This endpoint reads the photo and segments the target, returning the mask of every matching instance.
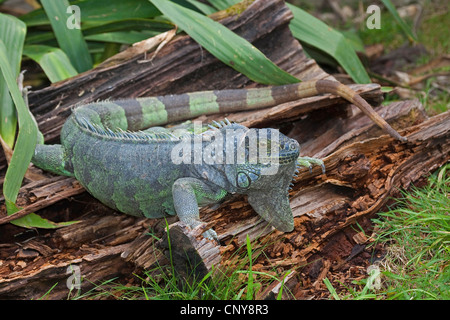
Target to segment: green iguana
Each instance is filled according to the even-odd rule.
[[[272,226],[283,232],[292,231],[294,227],[292,211],[289,204],[288,191],[292,179],[300,166],[324,165],[322,160],[299,156],[300,147],[297,141],[289,138],[273,129],[249,129],[237,123],[221,122],[203,132],[178,135],[163,128],[154,127],[203,115],[264,108],[323,93],[329,93],[341,96],[358,107],[385,131],[396,139],[405,140],[378,115],[365,100],[348,87],[335,81],[319,80],[265,88],[195,92],[177,95],[97,102],[75,107],[63,127],[61,133],[61,145],[37,145],[32,161],[38,167],[57,174],[75,177],[93,196],[109,207],[131,215],[155,218],[177,214],[180,220],[192,228],[202,223],[199,217],[199,206],[220,203],[229,194],[245,194],[254,210]],[[216,233],[211,229],[203,233],[205,237],[218,239]]]

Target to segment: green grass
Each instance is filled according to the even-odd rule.
[[[433,58],[440,55],[449,53],[450,47],[450,30],[448,27],[448,22],[450,18],[450,12],[442,9],[445,7],[445,0],[433,1],[427,0],[424,5],[424,12],[422,16],[421,22],[418,26],[417,33],[418,43],[423,44],[429,52],[429,57]],[[407,42],[401,27],[395,20],[390,13],[385,10],[381,13],[381,29],[369,29],[364,25],[358,30],[358,34],[362,41],[365,45],[382,44],[388,52],[399,47]],[[412,18],[405,18],[405,24],[412,29],[413,23]]]
[[[430,5],[434,6],[437,8],[424,16],[423,21],[418,33],[419,41],[421,43],[429,50],[432,56],[438,56],[442,54],[448,54],[450,51],[450,29],[448,26],[448,22],[450,18],[450,11],[441,9],[445,6],[445,0],[438,1],[433,1]]]
[[[440,300],[450,300],[450,164],[447,164],[429,178],[428,185],[421,188],[414,187],[408,192],[402,191],[403,197],[397,200],[394,209],[384,213],[379,213],[379,218],[374,220],[378,236],[375,243],[381,243],[385,249],[386,255],[375,267],[380,273],[381,287],[376,290],[373,285],[367,283],[376,279],[369,277],[363,281],[364,288],[358,292],[347,286],[347,290],[350,294],[338,295],[329,281],[325,282],[332,298],[337,299],[364,299],[421,300],[425,299]]]
[[[92,290],[85,293],[72,296],[73,299],[94,299],[145,300],[253,300],[258,298],[262,288],[276,281],[282,284],[276,299],[281,299],[281,294],[287,290],[284,286],[284,278],[289,272],[284,275],[278,274],[275,269],[270,272],[260,272],[252,270],[252,266],[256,260],[263,252],[262,248],[255,249],[247,236],[246,244],[235,252],[231,259],[230,267],[225,269],[213,269],[203,277],[195,279],[193,275],[187,282],[178,276],[171,261],[163,265],[157,264],[151,269],[147,270],[141,275],[135,275],[139,285],[124,285],[112,279],[95,286]],[[172,255],[169,253],[169,261]]]
[[[376,224],[382,230],[378,240],[386,245],[387,253],[381,266],[385,286],[384,293],[386,298],[391,299],[450,299],[450,184],[449,163],[430,177],[428,186],[421,188],[414,188],[409,192],[403,192],[403,199],[398,200],[399,207],[391,211],[380,214],[380,219],[376,220]]]
[[[418,26],[417,33],[418,44],[422,45],[426,48],[427,53],[419,57],[415,63],[407,65],[402,71],[407,72],[412,68],[425,64],[440,56],[448,54],[450,50],[450,28],[448,28],[448,22],[450,18],[450,11],[442,9],[447,5],[445,0],[432,1],[428,0],[424,4],[421,22]],[[361,39],[364,45],[383,44],[386,53],[390,52],[396,49],[407,43],[407,40],[402,32],[401,26],[395,21],[390,13],[385,10],[381,14],[381,29],[368,29],[363,24],[358,31],[358,35]],[[438,113],[444,112],[450,109],[450,96],[448,92],[433,86],[436,81],[436,77],[431,77],[424,81],[424,87],[417,93],[417,97],[424,106],[429,115],[434,115]],[[449,70],[448,66],[433,69],[432,72],[438,74],[448,74]],[[406,18],[405,23],[409,28],[413,28],[413,22],[411,18]],[[399,98],[394,95],[388,101]]]
[[[369,29],[364,26],[364,27],[359,30],[359,35],[365,45],[369,45],[378,44],[382,43],[387,51],[400,47],[401,45],[405,43],[405,38],[402,32],[400,27],[391,16],[389,12],[381,12],[381,29]]]

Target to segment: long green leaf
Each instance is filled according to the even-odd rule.
[[[72,26],[68,27],[68,23],[72,18],[72,14],[70,10],[67,14],[68,7],[70,6],[68,0],[60,0],[56,1],[52,0],[42,0],[41,2],[50,21],[57,40],[60,47],[68,56],[72,64],[78,72],[82,72],[92,68],[92,60],[88,50],[88,48],[80,29]]]
[[[24,217],[11,221],[14,225],[26,228],[33,228],[52,229],[59,228],[71,225],[80,222],[78,221],[72,221],[62,222],[56,223],[47,219],[45,219],[34,213],[30,213]],[[21,208],[18,208],[14,211],[16,212]]]
[[[242,1],[243,0],[209,0],[208,2],[217,9],[220,10],[224,10]]]
[[[79,1],[71,1],[71,4],[79,6],[81,13],[82,26],[85,27],[96,25],[122,20],[126,18],[151,18],[160,15],[160,13],[152,4],[147,1],[139,0],[129,0],[125,1],[121,0],[83,0]],[[26,23],[28,27],[35,26],[43,26],[49,24],[49,20],[43,9],[38,9],[20,17],[20,19]],[[62,0],[53,0],[55,2]]]
[[[410,42],[417,42],[418,40],[416,36],[414,35],[412,31],[405,22],[399,15],[395,7],[390,0],[382,0],[382,2],[386,7],[399,25],[405,34],[408,38]]]
[[[278,85],[298,82],[301,81],[281,69],[272,62],[262,53],[250,43],[219,23],[203,15],[166,0],[150,0],[154,5],[166,16],[192,37],[196,41],[217,58],[226,64],[245,75],[252,80],[260,83]]]
[[[0,71],[6,83],[17,110],[19,126],[19,130],[16,143],[12,157],[5,176],[3,188],[3,193],[8,214],[10,215],[20,210],[15,203],[24,176],[26,172],[35,148],[38,134],[38,130],[36,124],[32,118],[18,88],[13,71],[10,67],[9,59],[6,48],[2,40],[0,40]],[[76,222],[66,222],[58,224],[44,219],[33,213],[12,222],[13,224],[24,227],[55,228],[71,224]]]
[[[14,73],[10,67],[6,47],[0,39],[0,68],[18,112],[19,122],[19,133],[17,139],[16,147],[12,156],[5,178],[3,191],[7,208],[9,209],[14,207],[18,192],[32,156],[36,142],[37,136],[37,129],[34,121],[26,121],[30,116],[16,84]]]
[[[187,2],[194,6],[204,14],[207,15],[211,14],[217,11],[217,10],[211,7],[210,6],[195,0],[187,0]]]
[[[90,35],[85,37],[86,40],[102,42],[114,43],[129,44],[133,44],[157,35],[162,32],[153,32],[149,31],[143,32],[131,31],[127,32],[125,31],[123,32],[112,32]]]
[[[107,32],[123,31],[136,30],[146,30],[159,31],[159,33],[166,32],[174,27],[172,23],[164,21],[152,19],[134,18],[128,18],[130,19],[125,19],[111,22],[104,24],[83,29],[83,34],[87,36],[87,35],[100,34]]]
[[[67,56],[61,49],[42,45],[29,45],[24,47],[23,52],[24,55],[27,56],[37,62],[41,67],[49,79],[52,83],[63,80],[69,78],[78,74],[76,70],[72,65],[70,61]]]
[[[119,20],[99,25],[88,27],[82,26],[82,31],[85,39],[87,40],[100,38],[103,39],[105,34],[111,34],[115,32],[125,32],[145,30],[146,31],[153,31],[154,35],[156,35],[169,30],[173,28],[173,24],[160,20],[136,18]],[[46,43],[55,39],[54,32],[31,31],[26,38],[26,44],[31,44]],[[135,43],[130,41],[118,41],[124,43]],[[146,39],[144,38],[140,40]]]
[[[352,47],[341,33],[333,29],[321,21],[299,8],[287,3],[293,13],[294,17],[289,26],[294,36],[301,41],[326,53],[333,57],[357,83],[370,83],[370,78],[361,62]]]
[[[14,77],[18,76],[20,69],[20,64],[23,45],[26,33],[26,25],[15,17],[0,13],[0,38],[8,49],[6,53]],[[2,76],[0,74],[0,134],[4,141],[12,148],[14,144],[17,127],[17,114],[12,100],[8,92],[8,87]]]

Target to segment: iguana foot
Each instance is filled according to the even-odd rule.
[[[324,163],[321,159],[309,157],[299,157],[297,160],[297,166],[299,166],[308,167],[310,172],[312,172],[313,165],[320,165],[322,169],[322,173],[325,174],[325,167]]]
[[[219,242],[219,241],[217,233],[212,229],[208,229],[201,235],[204,237],[210,240],[215,240],[218,244]]]
[[[209,229],[202,233],[202,235],[203,237],[208,239],[217,241],[219,244],[218,236],[216,232],[212,229]],[[193,220],[195,221],[190,221],[187,225],[191,230],[205,224],[204,222],[197,220]]]

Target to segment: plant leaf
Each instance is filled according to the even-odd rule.
[[[128,18],[126,19],[117,21],[113,21],[108,23],[83,29],[83,34],[85,35],[102,34],[107,32],[126,31],[134,30],[138,31],[143,30],[147,30],[158,31],[159,33],[167,31],[174,28],[173,24],[169,22],[165,21],[158,20],[152,19],[134,18],[130,19]]]
[[[67,23],[73,19],[71,11],[67,12],[68,8],[70,5],[68,0],[60,0],[56,1],[52,0],[42,0],[41,2],[50,21],[54,33],[60,48],[67,54],[72,64],[78,72],[83,72],[92,68],[92,60],[87,45],[79,28],[73,27],[69,28]]]
[[[144,31],[140,32],[136,31],[119,31],[117,32],[110,32],[98,34],[89,35],[85,36],[86,40],[102,42],[118,43],[125,44],[133,44],[160,34],[161,32]]]
[[[23,54],[27,56],[37,62],[41,67],[49,79],[52,83],[63,80],[69,78],[78,74],[76,70],[72,65],[68,57],[61,49],[42,45],[29,45],[24,47]]]
[[[294,17],[291,21],[289,26],[295,38],[332,56],[345,70],[353,79],[356,83],[371,83],[370,78],[358,57],[343,35],[330,27],[323,22],[297,7],[287,3],[286,4],[293,13]]]
[[[217,9],[220,10],[224,10],[238,3],[243,0],[209,0],[208,2]]]
[[[22,180],[30,162],[35,146],[37,138],[37,128],[33,120],[32,121],[27,108],[15,81],[15,78],[9,64],[6,47],[0,39],[0,69],[8,87],[12,98],[16,106],[19,120],[19,133],[17,139],[16,147],[12,156],[11,161],[5,176],[4,187],[3,191],[7,207],[14,205]]]
[[[215,9],[208,5],[195,0],[185,0],[189,3],[194,6],[204,14],[207,15],[211,14],[217,11]]]
[[[160,12],[150,2],[141,0],[129,0],[125,1],[121,0],[82,0],[78,1],[71,1],[71,5],[75,5],[79,6],[82,16],[82,22],[83,28],[88,26],[99,25],[132,17],[133,18],[150,18],[160,15]],[[41,26],[48,25],[50,22],[44,10],[40,9],[31,12],[20,17],[20,19],[26,23],[28,27],[35,26]]]
[[[221,24],[203,15],[166,0],[150,0],[161,12],[182,29],[209,52],[224,63],[256,82],[277,85],[299,82],[300,80],[281,69],[250,43],[237,35]]]
[[[24,217],[11,221],[12,224],[22,227],[27,228],[36,228],[51,229],[58,228],[74,224],[80,222],[78,221],[72,221],[62,222],[56,223],[47,219],[45,219],[34,213],[30,213]],[[19,209],[21,208],[17,208],[17,212]]]
[[[20,210],[15,204],[22,181],[29,164],[37,142],[38,132],[36,124],[32,118],[19,90],[12,70],[10,67],[10,63],[6,48],[2,40],[0,38],[0,70],[6,83],[17,110],[19,126],[19,130],[16,143],[12,157],[5,176],[3,188],[3,193],[8,214],[8,216]],[[26,227],[32,227],[53,228],[62,226],[75,222],[66,222],[61,224],[53,223],[34,214],[31,214],[11,222],[16,225]]]
[[[109,22],[104,24],[87,27],[82,27],[84,38],[87,40],[100,41],[104,41],[110,37],[113,39],[120,39],[120,41],[113,41],[115,42],[131,44],[161,33],[174,28],[173,24],[162,20],[147,19],[137,18],[139,19],[132,18],[134,19],[127,19]],[[26,44],[34,44],[47,43],[56,39],[53,32],[32,31],[28,35],[26,39]],[[134,34],[136,39],[136,34],[140,34],[140,40],[135,41],[127,40],[121,37],[115,37],[114,34],[136,32],[142,30],[142,34],[138,33]],[[145,37],[145,33],[151,33],[152,35]]]
[[[0,38],[8,49],[6,53],[14,78],[18,76],[20,69],[20,64],[23,45],[26,33],[26,25],[15,17],[0,13]],[[8,87],[2,76],[0,74],[0,135],[9,147],[13,148],[15,139],[17,126],[17,114],[12,100],[9,94]]]

